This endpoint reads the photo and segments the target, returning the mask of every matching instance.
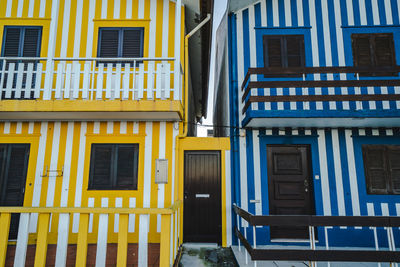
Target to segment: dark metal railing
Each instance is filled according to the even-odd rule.
[[[234,205],[233,207],[234,211],[237,215],[237,223],[239,227],[235,229],[235,233],[239,240],[239,247],[241,242],[246,249],[252,260],[257,261],[265,260],[300,261],[308,261],[315,262],[319,261],[346,262],[400,262],[400,251],[396,251],[394,237],[392,227],[400,227],[400,217],[380,216],[326,216],[304,215],[268,215],[256,216]],[[385,227],[388,233],[388,240],[389,250],[382,251],[376,250],[316,250],[315,239],[315,227],[329,227],[331,226],[372,227],[375,233],[377,227]],[[309,227],[310,249],[264,249],[256,248],[256,237],[255,230],[256,226],[276,226],[297,227],[305,226]],[[246,234],[244,236],[240,231],[240,218],[244,219],[249,225],[253,227],[253,246],[247,241]],[[375,245],[378,242],[375,234]]]
[[[400,80],[398,74],[400,71],[400,66],[395,66],[391,67],[370,68],[360,67],[313,67],[291,68],[249,68],[247,73],[241,86],[241,90],[243,91],[242,102],[246,102],[242,112],[244,114],[252,102],[310,102],[317,101],[321,102],[328,101],[395,101],[400,100],[400,95],[396,94],[385,94],[363,95],[359,94],[351,95],[300,95],[278,96],[248,96],[252,88],[327,88],[331,87],[335,88],[344,87],[371,87],[394,86],[400,86]],[[336,79],[329,79],[317,80],[307,77],[308,74],[354,74],[354,78]],[[251,75],[264,75],[265,79],[261,81],[250,81]],[[369,76],[374,78],[360,80],[360,76]],[[293,77],[301,78],[294,81]],[[284,76],[289,78],[283,81]]]

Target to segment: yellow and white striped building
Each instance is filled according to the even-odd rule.
[[[33,264],[26,255],[30,245],[36,245],[34,264],[40,266],[46,265],[47,244],[56,244],[54,266],[65,266],[70,259],[67,252],[68,244],[77,244],[76,258],[72,260],[77,266],[86,266],[88,244],[96,244],[95,266],[106,266],[107,246],[113,243],[119,248],[115,264],[126,266],[131,256],[127,250],[128,244],[137,244],[137,262],[141,267],[150,264],[151,254],[149,244],[160,244],[160,266],[170,266],[182,241],[183,150],[222,150],[222,185],[228,187],[225,181],[225,164],[230,162],[225,156],[230,144],[226,139],[208,139],[204,147],[201,140],[186,138],[187,99],[189,87],[185,76],[188,72],[184,46],[185,26],[185,7],[180,1],[160,0],[0,0],[0,37],[4,46],[5,28],[15,26],[41,26],[40,55],[33,61],[1,55],[0,144],[30,144],[29,158],[24,191],[23,208],[0,208],[0,266],[13,259],[15,267]],[[113,144],[135,143],[139,145],[138,173],[137,190],[88,190],[91,149],[91,144]],[[139,27],[144,29],[142,57],[136,59],[134,64],[123,62],[98,62],[99,27]],[[164,184],[155,184],[155,159],[168,159],[168,182]],[[7,241],[10,213],[21,213],[17,239]],[[228,245],[230,229],[226,226],[230,216],[226,205],[227,195],[223,193],[223,245]],[[13,245],[15,252],[9,252]]]

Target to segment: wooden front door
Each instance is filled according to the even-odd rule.
[[[7,207],[23,206],[25,186],[28,164],[30,146],[27,144],[0,144],[0,206],[9,206]],[[12,214],[11,218],[9,236],[10,239],[16,239],[17,237],[20,214]]]
[[[310,147],[307,145],[267,145],[267,158],[269,197],[269,209],[271,215],[310,215],[314,214],[314,206],[312,189]],[[283,238],[296,239],[305,239],[309,236],[307,227],[271,227],[271,239]]]
[[[184,232],[184,242],[216,243],[221,244],[221,219],[221,178],[220,155],[220,151],[185,151],[184,181],[184,222],[183,226]]]

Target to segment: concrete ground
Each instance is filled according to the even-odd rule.
[[[257,261],[256,264],[251,260],[244,247],[242,246],[240,252],[238,246],[232,246],[232,250],[238,263],[240,267],[298,267],[302,267],[311,266],[309,262],[295,262],[273,261]],[[318,262],[314,267],[388,267],[391,265],[388,263],[381,263],[383,264],[375,263],[368,263],[356,262],[358,263],[340,262],[331,263],[323,262]],[[270,248],[278,249],[283,247],[281,246],[267,246]],[[247,255],[247,264],[246,261],[246,253]],[[393,267],[397,267],[396,265],[392,265]]]
[[[182,256],[179,265],[181,267],[238,267],[233,254],[230,248],[222,248],[215,245],[207,244],[184,244]]]

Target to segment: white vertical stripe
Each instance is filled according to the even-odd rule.
[[[312,133],[312,131],[310,129],[306,129],[305,131],[305,135],[311,135]]]
[[[266,135],[272,135],[273,134],[272,129],[267,129],[266,131]]]
[[[263,2],[262,0],[260,4],[261,14],[261,26],[266,27],[267,25],[267,17],[266,6],[266,2],[263,0]]]
[[[47,0],[40,0],[40,4],[39,17],[41,18],[45,17],[46,1]],[[53,8],[52,11],[53,13]]]
[[[101,214],[99,215],[98,236],[97,242],[96,261],[96,267],[105,267],[106,265],[107,244],[108,232],[108,214]],[[102,198],[101,201],[101,207],[108,207],[108,198]]]
[[[166,141],[166,122],[160,122],[159,144],[159,158],[161,159],[165,159]],[[165,188],[165,184],[158,184],[158,194],[157,207],[160,208],[164,208]],[[157,215],[157,232],[161,232],[161,215]]]
[[[148,242],[149,222],[149,215],[140,215],[139,218],[139,232],[138,253],[138,266],[148,266]]]
[[[6,13],[6,17],[10,17],[11,16],[12,4],[13,0],[7,0]]]
[[[80,207],[81,205],[82,196],[83,180],[83,173],[85,162],[85,149],[86,139],[87,123],[82,121],[81,125],[80,138],[79,148],[78,163],[77,169],[76,184],[76,189],[74,205],[76,207]],[[73,225],[73,232],[77,234],[79,227],[79,214],[74,214]]]
[[[127,132],[127,122],[125,121],[121,121],[120,124],[120,134],[126,134]]]
[[[22,122],[17,122],[16,127],[16,134],[21,134],[22,132]]]
[[[93,232],[93,214],[90,214],[89,217],[89,221],[88,232],[91,233]],[[88,198],[88,207],[94,207],[95,199],[93,198]]]
[[[145,145],[144,166],[144,176],[143,197],[143,207],[145,208],[149,208],[150,206],[151,185],[151,181],[152,159],[152,136],[153,126],[152,122],[146,122],[146,130]]]
[[[261,176],[260,172],[261,172],[260,162],[260,158],[259,137],[259,132],[258,130],[254,130],[252,131],[253,135],[253,151],[254,173],[254,181],[255,199],[260,201],[257,203],[255,203],[255,207],[256,215],[262,215],[262,208],[261,181]],[[227,193],[227,195],[230,191],[230,189]]]
[[[243,68],[244,64],[244,60],[243,55],[244,55],[243,46],[243,19],[242,12],[237,13],[237,53],[238,73],[238,84],[242,84],[244,77],[244,72]],[[241,100],[242,99],[238,99],[238,104],[239,110],[243,110],[243,104]],[[239,121],[243,120],[243,116],[241,112],[239,112]],[[241,94],[239,90],[239,95]]]
[[[273,25],[274,27],[278,27],[279,25],[279,6],[278,1],[280,0],[272,0],[273,8]]]
[[[393,130],[391,129],[386,129],[386,135],[391,136],[393,135]]]
[[[113,18],[115,19],[119,19],[120,17],[120,0],[114,0],[114,11]]]
[[[10,126],[11,126],[10,122],[5,122],[4,125],[4,134],[10,134]]]
[[[323,215],[326,216],[330,216],[331,214],[330,192],[329,187],[329,180],[327,166],[326,146],[325,135],[325,131],[323,130],[318,130],[318,147],[319,153],[320,173],[321,185],[322,189],[323,207]]]
[[[68,214],[59,214],[58,231],[57,244],[56,253],[55,266],[64,266],[66,265],[67,255],[68,241],[69,233],[69,229],[70,215]]]
[[[303,26],[304,26],[303,4],[303,0],[297,0],[297,10],[298,22],[298,26],[302,27]]]
[[[93,132],[95,134],[99,134],[100,132],[100,122],[96,121],[95,123],[94,121]]]
[[[50,162],[50,166],[48,166],[48,171],[47,175],[48,183],[47,192],[46,207],[53,207],[54,203],[54,200],[56,181],[59,173],[58,168],[58,156],[60,139],[61,123],[62,122],[55,122],[54,125],[53,139],[52,148],[51,158]]]
[[[246,141],[245,137],[240,137],[239,140],[239,145],[240,165],[240,185],[241,197],[241,201],[240,205],[242,209],[247,210],[248,210],[248,194],[247,173],[247,164]],[[248,225],[246,221],[242,220],[243,224],[242,225],[246,227]]]
[[[336,185],[337,196],[338,208],[338,215],[340,216],[344,216],[346,215],[345,208],[345,204],[344,199],[345,199],[343,187],[342,169],[341,162],[341,156],[339,146],[340,148],[339,138],[337,129],[332,129],[332,141],[334,160],[335,175]]]
[[[67,54],[68,44],[69,28],[70,22],[69,24],[70,14],[71,4],[71,0],[65,0],[65,4],[63,17],[63,21],[62,26],[63,24],[62,31],[61,44],[61,48],[60,57],[65,58]]]
[[[101,3],[102,1],[101,15],[101,19],[106,19],[107,17],[107,12],[108,0],[102,0]]]
[[[310,18],[311,30],[312,51],[313,51],[312,55],[313,61],[313,65],[314,67],[318,67],[319,65],[319,55],[317,29],[315,4],[315,0],[310,0],[309,3]]]
[[[365,136],[366,134],[365,129],[359,128],[358,132],[359,130],[359,135],[361,136]]]
[[[132,17],[132,0],[127,0],[126,5],[126,19],[131,19]]]
[[[28,129],[28,134],[33,134],[34,130],[34,122],[29,122]]]
[[[172,153],[171,172],[172,175],[171,180],[171,186],[172,184],[171,193],[171,202],[174,203],[175,201],[175,162],[175,153]],[[179,131],[175,125],[178,125],[178,123],[174,123],[173,125],[172,142],[172,151],[175,151],[176,144],[175,139],[176,141],[176,136],[178,135]]]
[[[396,209],[396,212],[397,216],[400,216],[400,203],[396,203],[395,205]]]
[[[138,17],[139,19],[143,19],[144,17],[144,4],[145,6],[144,0],[139,0],[138,7]]]
[[[93,43],[94,25],[93,18],[94,20],[95,6],[96,0],[89,0],[89,8],[88,27],[87,39],[86,50],[86,57],[90,58],[91,57],[93,56],[92,51]]]
[[[367,25],[367,16],[366,11],[365,0],[359,0],[359,7],[360,17],[360,21],[361,25]]]
[[[323,21],[323,30],[324,38],[325,52],[326,66],[328,67],[332,66],[332,56],[331,43],[330,32],[329,17],[330,13],[328,10],[327,1],[321,1],[322,11],[323,17],[322,15]]]
[[[114,123],[112,121],[108,121],[107,124],[107,134],[113,134]]]
[[[253,5],[248,8],[249,12],[249,33],[250,47],[255,47],[256,45],[255,39],[256,39],[254,27],[255,27],[255,14],[254,5]],[[251,67],[255,67],[257,66],[256,61],[256,49],[250,49],[250,65]],[[251,107],[253,111],[254,110],[258,110],[258,103],[252,103]],[[256,96],[257,94],[257,89],[251,89],[251,96]],[[254,76],[250,79],[253,81],[256,81],[258,77]]]
[[[347,10],[348,24],[350,25],[354,25],[354,16],[353,5],[352,0],[346,0]]]
[[[384,4],[385,4],[386,23],[389,25],[392,25],[393,23],[393,17],[392,13],[391,4],[390,0],[385,0]]]
[[[372,203],[367,203],[367,212],[368,216],[375,216],[374,204]]]
[[[135,232],[135,214],[129,214],[129,221],[128,232],[131,233]],[[136,206],[136,198],[129,198],[129,208],[135,208]]]
[[[379,25],[380,23],[379,8],[377,0],[373,0],[371,1],[372,7],[373,17],[373,21],[374,25]],[[364,1],[366,0],[362,0]],[[381,1],[383,0],[379,0]]]
[[[43,172],[45,152],[46,146],[47,135],[48,123],[46,122],[42,122],[41,125],[41,135],[39,140],[39,144],[37,161],[36,166],[35,179],[33,191],[32,206],[34,207],[38,207],[40,202],[40,198],[42,182],[42,178],[41,176]],[[30,222],[30,227],[29,229],[31,233],[32,233],[36,232],[37,216],[37,214],[32,214]]]
[[[134,122],[133,125],[133,134],[138,134],[139,132],[139,123],[138,122]]]
[[[345,130],[346,144],[348,163],[349,176],[350,184],[350,190],[352,202],[352,206],[353,216],[359,216],[360,214],[360,209],[359,198],[357,180],[356,169],[355,165],[354,150],[353,142],[351,134],[352,134],[351,130],[346,129],[348,130]]]
[[[336,28],[337,42],[338,56],[339,66],[345,66],[345,58],[344,45],[342,28],[342,24],[341,9],[340,0],[334,0],[335,23]]]
[[[285,23],[287,27],[291,27],[292,25],[292,20],[291,15],[292,17],[291,11],[291,7],[290,0],[284,0],[285,12]]]
[[[377,129],[372,129],[372,135],[375,136],[379,136],[379,130]]]
[[[298,129],[293,129],[292,131],[292,135],[298,135],[299,133]]]
[[[164,1],[163,4],[163,15],[162,34],[162,57],[168,57],[168,48],[169,40],[168,42],[169,36],[168,37],[169,29],[169,1]]]
[[[16,248],[15,250],[14,267],[23,267],[25,266],[26,254],[28,242],[29,233],[28,228],[30,221],[30,214],[28,213],[22,213],[20,216],[18,231]]]
[[[35,0],[30,0],[29,2],[28,17],[33,17],[34,8],[35,2]]]
[[[286,131],[285,130],[279,129],[278,134],[278,135],[282,135],[280,136],[285,135],[286,135]]]
[[[116,234],[119,230],[119,214],[115,214],[114,217],[114,231]],[[115,198],[115,207],[118,208],[122,208],[123,204],[123,200],[122,197],[117,197],[119,198]]]
[[[23,8],[23,4],[24,0],[18,0],[17,15],[17,17],[22,17]]]
[[[228,151],[225,151],[225,182],[226,188],[225,186],[226,197],[225,201],[226,201],[226,238],[227,244],[226,244],[229,248],[232,244],[232,215],[231,188],[231,165],[230,150],[226,150]],[[258,155],[260,154],[255,154]]]
[[[385,216],[390,216],[389,211],[388,203],[381,203],[381,208],[382,214],[380,215]]]
[[[81,32],[83,5],[83,0],[77,0],[77,5],[76,22],[74,44],[74,50],[73,54],[75,58],[81,57],[80,56],[80,48]],[[73,89],[76,90],[76,88]]]

